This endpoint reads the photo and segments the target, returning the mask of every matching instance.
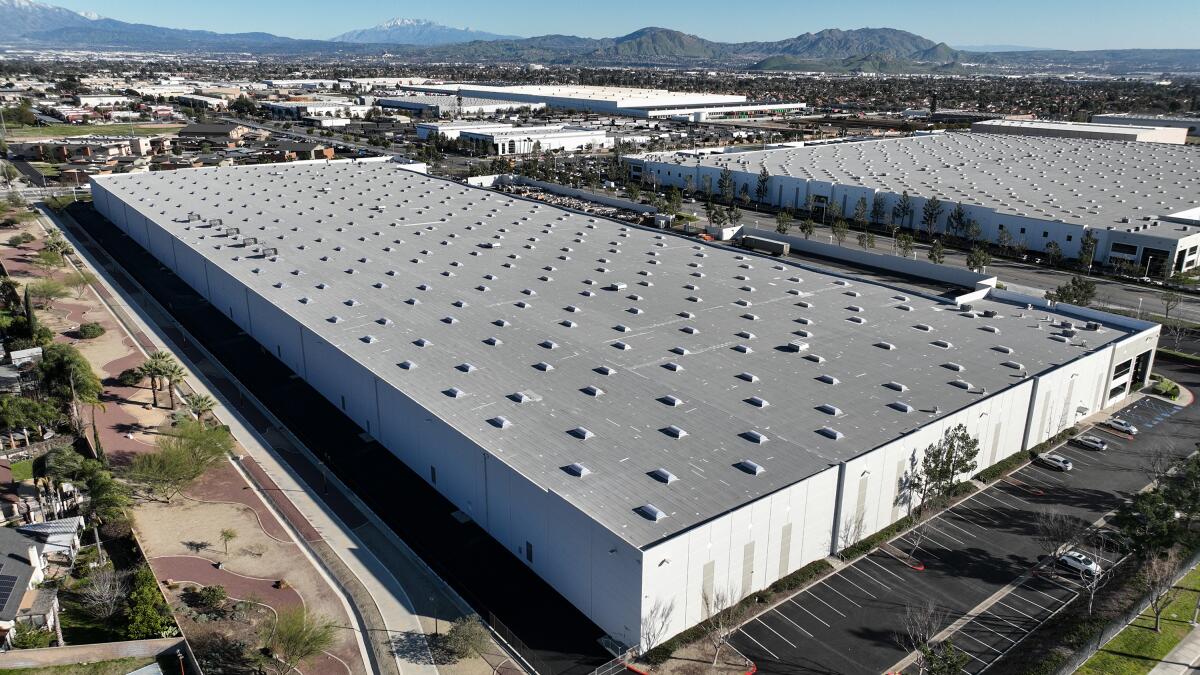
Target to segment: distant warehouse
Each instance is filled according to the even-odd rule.
[[[1154,126],[1127,124],[1107,124],[1038,120],[1018,120],[1002,119],[976,122],[971,125],[971,132],[987,133],[1086,139],[1181,144],[1186,144],[1187,130],[1179,127]]]
[[[943,234],[950,229],[949,217],[958,203],[978,226],[982,240],[1043,253],[1052,242],[1066,258],[1077,258],[1087,234],[1096,240],[1094,259],[1098,264],[1130,266],[1157,278],[1200,266],[1200,147],[1191,146],[1046,137],[1029,137],[965,132],[806,147],[708,154],[684,151],[627,156],[636,177],[663,185],[717,191],[722,171],[729,170],[735,194],[757,199],[759,175],[768,174],[765,202],[797,210],[810,203],[818,215],[836,204],[849,219],[861,200],[875,222]],[[935,197],[943,207],[928,227],[923,221],[924,205]],[[911,209],[902,215],[896,210],[907,193]]]
[[[1096,124],[1139,125],[1144,125],[1162,127],[1176,127],[1186,129],[1188,136],[1200,136],[1200,116],[1180,116],[1127,113],[1112,113],[1092,115],[1091,122]]]
[[[914,291],[718,247],[404,170],[393,163],[335,163],[247,166],[94,178],[95,207],[341,410],[619,642],[645,647],[704,619],[703,596],[726,590],[738,599],[899,519],[908,511],[902,475],[948,429],[961,423],[980,444],[980,469],[1024,451],[1141,388],[1149,378],[1159,326],[1017,295],[972,272],[938,268],[956,288],[949,296]],[[881,256],[917,275],[934,265]],[[667,608],[663,631],[642,626],[657,609]]]

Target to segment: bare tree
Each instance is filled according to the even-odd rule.
[[[1141,468],[1153,485],[1161,485],[1173,470],[1176,460],[1173,444],[1164,439],[1165,447],[1160,446],[1147,453],[1141,462]]]
[[[1139,584],[1149,597],[1149,605],[1155,617],[1154,632],[1161,632],[1161,616],[1167,607],[1177,598],[1181,591],[1175,584],[1176,577],[1180,564],[1179,557],[1176,551],[1172,550],[1162,556],[1155,556],[1145,565],[1139,578]]]
[[[716,666],[722,648],[727,645],[740,625],[745,609],[738,604],[733,593],[727,590],[717,590],[703,593],[702,598],[703,611],[706,618],[706,631],[705,638],[712,647],[714,655],[712,665]]]
[[[1165,337],[1169,340],[1172,350],[1176,351],[1180,351],[1183,340],[1190,334],[1190,329],[1184,321],[1176,319],[1174,320],[1165,320],[1162,327],[1162,331]]]
[[[1164,323],[1170,323],[1170,313],[1181,304],[1184,296],[1172,290],[1168,290],[1160,296],[1160,301],[1163,307],[1164,313]]]
[[[839,543],[838,547],[839,555],[847,548],[858,542],[862,537],[864,529],[864,515],[861,513],[846,520],[839,530]]]
[[[1093,537],[1091,545],[1097,557],[1114,560],[1114,564],[1097,574],[1090,574],[1083,571],[1078,572],[1077,579],[1088,598],[1088,615],[1092,616],[1094,609],[1094,600],[1097,593],[1109,584],[1114,577],[1113,569],[1120,561],[1122,554],[1111,537]]]
[[[128,572],[118,571],[106,566],[96,570],[91,574],[88,582],[78,593],[81,603],[91,615],[99,619],[109,619],[121,610],[129,593]]]
[[[642,618],[640,632],[641,642],[640,647],[641,651],[649,650],[658,644],[666,634],[670,626],[675,607],[675,601],[673,597],[669,603],[659,597]]]
[[[905,604],[905,612],[902,622],[902,630],[897,632],[895,636],[897,644],[902,650],[916,654],[915,666],[920,675],[927,673],[929,668],[929,647],[934,637],[948,622],[948,613],[937,605],[935,601],[927,598],[921,601],[910,602]]]
[[[1051,561],[1052,570],[1060,552],[1064,549],[1077,542],[1086,529],[1087,524],[1079,518],[1060,512],[1045,510],[1040,510],[1035,517],[1035,537]]]

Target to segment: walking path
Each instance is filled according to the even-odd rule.
[[[1194,628],[1189,634],[1150,671],[1149,675],[1182,675],[1199,670],[1200,658],[1200,632]]]

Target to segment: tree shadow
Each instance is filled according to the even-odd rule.
[[[390,650],[392,655],[414,664],[445,665],[451,665],[458,662],[459,658],[446,647],[445,634],[430,635],[417,631],[403,631],[393,635],[390,646]]]
[[[187,549],[196,554],[197,554],[211,547],[211,542],[201,541],[189,540],[181,542]]]

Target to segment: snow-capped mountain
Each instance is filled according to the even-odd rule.
[[[502,35],[465,28],[453,28],[422,19],[395,18],[370,28],[349,31],[330,39],[339,42],[418,45],[425,46],[463,43],[474,41],[486,41],[512,39],[517,36]]]
[[[4,32],[10,35],[18,35],[28,32],[55,29],[86,24],[94,18],[67,9],[29,0],[0,0],[0,26],[3,26]]]

